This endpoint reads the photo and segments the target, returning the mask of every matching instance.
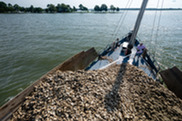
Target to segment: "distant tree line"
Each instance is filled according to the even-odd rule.
[[[97,5],[95,5],[94,10],[97,11],[108,11],[108,8],[106,4],[102,4],[100,7]],[[120,10],[119,7],[114,7],[114,5],[111,5],[110,8],[110,10],[114,12],[115,11],[119,11]]]
[[[43,9],[39,7],[33,7],[33,5],[32,5],[29,7],[28,8],[22,7],[17,4],[13,5],[9,3],[7,4],[3,2],[0,2],[0,13],[10,13],[25,12],[39,13],[43,12]]]
[[[32,5],[29,7],[22,7],[17,4],[13,5],[9,3],[7,4],[3,2],[0,1],[0,13],[14,13],[23,12],[28,13],[26,12],[35,13],[42,13],[44,12],[49,13],[64,12],[70,12],[77,11],[76,7],[73,6],[73,8],[68,5],[64,4],[65,3],[60,4],[56,4],[58,5],[56,6],[52,4],[48,4],[47,6],[48,7],[44,9],[40,7],[35,7]],[[89,10],[81,4],[79,5],[83,8],[79,8],[82,10],[84,9],[85,10]]]
[[[44,9],[40,7],[35,7],[32,5],[29,7],[22,7],[17,4],[13,5],[9,3],[7,4],[1,1],[0,2],[0,13],[22,13],[20,12],[25,13],[61,13],[70,12],[74,12],[79,10],[80,11],[88,11],[88,8],[84,6],[81,3],[78,7],[80,8],[76,8],[75,6],[71,7],[70,5],[67,5],[63,3],[61,4],[57,4],[57,6],[56,6],[52,4],[48,4],[47,6],[48,7]],[[102,4],[100,8],[97,4],[94,8],[95,11],[108,11],[108,8],[106,4]],[[119,10],[118,6],[116,9],[112,4],[110,7],[111,12],[112,11],[119,11]]]

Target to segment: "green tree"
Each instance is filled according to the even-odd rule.
[[[115,5],[111,5],[110,8],[110,10],[115,11],[117,9],[113,6]]]
[[[77,11],[77,10],[75,6],[73,6],[73,11]]]
[[[2,2],[0,2],[0,13],[4,13],[7,12],[8,8],[6,3]]]
[[[57,7],[56,5],[57,12],[61,12],[62,11],[61,4],[57,4]]]
[[[94,10],[96,11],[100,11],[100,7],[97,5],[95,5]]]
[[[88,8],[84,6],[81,4],[80,3],[79,8],[80,10],[84,11],[88,11]]]
[[[88,8],[84,6],[83,10],[86,11],[88,11]]]
[[[57,12],[71,12],[72,10],[72,8],[70,6],[63,3],[61,4],[59,4],[56,6]]]
[[[13,7],[12,4],[8,3],[8,7]]]
[[[56,8],[53,4],[49,4],[47,5],[48,9],[47,7],[48,12],[52,13],[56,12],[57,9]]]
[[[72,12],[72,7],[71,9],[70,5],[67,5],[66,13],[67,12]]]
[[[80,11],[81,10],[83,10],[83,6],[84,7],[81,3],[79,6]]]
[[[34,11],[34,6],[32,4],[29,9],[29,12],[33,13]]]
[[[106,4],[102,4],[100,9],[102,10],[100,11],[107,11],[108,9]]]
[[[32,12],[37,13],[42,13],[43,9],[39,7],[34,8],[34,11]]]
[[[25,10],[25,8],[24,7],[20,7],[19,11],[20,10],[22,12],[26,11]]]
[[[13,12],[14,10],[12,4],[8,3],[8,10],[9,12]]]
[[[116,9],[116,11],[119,11],[120,10],[118,6]]]
[[[13,7],[16,12],[20,11],[21,7],[17,4],[16,3]]]

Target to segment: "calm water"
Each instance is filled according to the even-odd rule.
[[[0,14],[0,105],[1,105],[10,99],[51,69],[62,62],[66,59],[83,50],[87,50],[91,47],[95,47],[99,51],[118,37],[121,38],[133,28],[137,14],[137,11],[129,11],[123,23],[118,32],[115,32],[119,20],[123,12],[110,14],[100,14],[88,13],[80,14],[82,13],[60,14]],[[138,35],[139,37],[153,55],[154,53],[157,60],[163,69],[177,65],[181,70],[182,68],[182,11],[163,11],[161,22],[158,33],[158,38],[151,36],[152,32],[155,36],[157,27],[153,27],[153,20],[155,12],[153,11],[147,11],[144,18]],[[112,36],[116,34],[118,36]]]

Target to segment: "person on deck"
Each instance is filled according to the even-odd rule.
[[[145,50],[146,53],[146,47],[142,44],[144,43],[139,43],[141,44],[137,47],[137,51],[135,56],[138,56],[138,58],[142,55]]]
[[[111,46],[111,51],[115,51],[114,50],[116,46],[116,42],[114,41]]]
[[[114,51],[114,49],[120,46],[119,43],[120,45],[119,40],[119,38],[117,38],[116,41],[113,42],[111,46],[111,50]]]
[[[116,40],[116,47],[119,47],[120,46],[119,39],[118,37]]]
[[[132,31],[131,31],[126,38],[127,41],[129,42],[131,38],[132,34]]]

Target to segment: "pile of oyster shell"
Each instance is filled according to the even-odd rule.
[[[38,121],[45,120],[55,121],[60,120],[80,120],[78,121],[87,120],[182,120],[182,101],[178,98],[171,92],[160,84],[156,82],[151,78],[147,76],[144,72],[131,65],[127,64],[121,65],[114,65],[106,69],[102,70],[92,71],[88,71],[80,70],[75,72],[69,71],[64,72],[58,71],[56,73],[50,74],[37,86],[35,86],[34,90],[31,95],[26,97],[25,100],[19,108],[13,115],[11,120],[34,120]]]

